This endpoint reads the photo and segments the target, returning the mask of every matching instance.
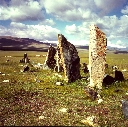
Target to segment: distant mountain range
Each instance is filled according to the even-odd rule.
[[[0,36],[0,50],[15,51],[21,51],[19,50],[24,51],[48,51],[48,49],[50,45],[50,43],[42,42],[34,40],[35,39],[24,38],[20,38],[8,36]],[[126,48],[119,48],[107,46],[107,50],[110,51],[114,51],[114,53],[128,53],[128,47]],[[77,45],[75,45],[77,49],[87,49],[88,51],[89,47],[90,46]],[[58,45],[55,43],[51,43],[55,48]]]
[[[8,36],[0,36],[0,50],[17,51],[23,50],[26,51],[47,51],[50,45],[49,43],[45,43],[37,41],[33,39],[25,38],[20,38]],[[54,43],[53,45],[55,45]]]

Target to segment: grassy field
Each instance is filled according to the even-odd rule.
[[[82,123],[82,120],[84,120],[88,117],[94,117],[93,122],[95,126],[104,127],[128,127],[128,120],[124,119],[124,118],[120,101],[123,100],[128,100],[128,81],[116,83],[107,88],[103,87],[101,94],[103,101],[102,103],[98,104],[97,100],[93,101],[85,94],[84,89],[88,82],[86,79],[77,80],[76,82],[68,84],[63,81],[64,77],[63,73],[58,73],[63,77],[58,76],[55,71],[49,70],[36,69],[29,65],[30,69],[28,72],[21,72],[22,64],[18,62],[22,59],[25,52],[21,51],[0,51],[0,125],[3,126],[64,126],[89,126]],[[109,68],[105,72],[113,76],[114,76],[112,69],[111,71],[111,66],[116,64],[121,70],[126,69],[128,70],[128,58],[128,54],[119,54],[107,53],[107,63],[109,64]],[[38,52],[30,51],[25,53],[27,53],[31,63],[44,63],[45,57],[36,57],[36,55],[46,55],[48,52]],[[81,63],[86,62],[88,65],[88,52],[83,50],[78,52],[81,59]],[[65,84],[62,86],[58,86],[54,84],[58,81],[61,81]],[[127,72],[123,72],[125,79],[128,79],[128,71]],[[83,77],[88,76],[88,74],[84,74],[81,70],[81,74]],[[5,61],[9,58],[9,62]],[[10,55],[12,57],[6,57]],[[118,92],[114,91],[118,89]]]

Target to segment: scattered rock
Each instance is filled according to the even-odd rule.
[[[9,82],[9,80],[3,80],[3,82]]]
[[[40,117],[39,115],[39,120],[44,119],[46,117],[42,115]]]
[[[43,64],[39,63],[37,64],[32,64],[33,67],[37,69],[42,69],[43,68]]]
[[[29,69],[28,65],[24,65],[22,70],[20,71],[23,72],[29,71]]]
[[[11,60],[7,59],[6,62],[9,62]]]
[[[62,108],[58,110],[61,112],[66,113],[67,112],[67,108]]]
[[[97,98],[98,93],[94,90],[92,88],[86,87],[84,88],[86,95],[90,97],[94,100]]]
[[[121,70],[124,72],[125,72],[128,70],[126,69]]]
[[[98,99],[98,104],[102,103],[104,101],[102,99]]]
[[[82,123],[87,126],[96,127],[98,127],[98,125],[94,123],[94,120],[95,116],[91,116],[87,117],[85,120],[81,120],[81,124]]]
[[[61,85],[65,85],[61,82],[56,82],[56,85],[63,86]]]

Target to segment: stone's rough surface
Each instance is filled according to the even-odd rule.
[[[90,87],[98,87],[96,88],[100,89],[102,88],[102,84],[105,73],[106,56],[106,48],[107,42],[106,35],[95,25],[90,25],[90,36],[89,53],[89,64],[90,80]]]
[[[81,77],[80,74],[80,57],[79,59],[78,53],[74,45],[67,41],[67,40],[62,34],[58,34],[58,56],[57,63],[59,67],[58,71],[61,67],[62,65],[64,72],[65,76],[65,80],[68,82],[73,82]]]
[[[20,59],[20,63],[29,63],[30,59],[28,59],[27,53],[24,53],[24,57],[21,61]]]
[[[63,65],[60,52],[60,46],[58,42],[57,51],[57,55],[56,53],[57,60],[56,67],[53,69],[57,72],[61,72],[65,70],[63,70]]]
[[[124,115],[125,119],[128,119],[128,100],[125,101],[124,99],[122,102],[122,111]]]
[[[53,69],[54,69],[54,68],[56,64],[56,59],[55,61],[54,57],[56,53],[56,49],[51,45],[48,50],[48,51],[44,65],[44,69],[48,68]]]

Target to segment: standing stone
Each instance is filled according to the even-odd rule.
[[[82,63],[83,65],[82,64],[82,69],[84,73],[88,73],[89,71],[86,63]]]
[[[68,82],[73,82],[81,77],[80,74],[80,59],[78,55],[78,53],[74,45],[67,41],[67,40],[62,34],[58,34],[58,56],[57,63],[60,68],[62,65],[64,72],[65,76],[65,80]]]
[[[28,59],[27,53],[24,53],[24,57],[21,61],[20,59],[20,63],[29,63],[30,59]]]
[[[55,61],[54,57],[56,53],[56,50],[51,44],[48,50],[48,51],[44,65],[44,69],[48,68],[53,69],[54,69],[54,68],[56,64],[56,59]]]
[[[24,55],[24,61],[25,63],[29,63],[29,60],[26,52]]]
[[[102,89],[102,83],[104,78],[105,72],[106,56],[106,48],[107,42],[106,35],[95,25],[90,25],[90,36],[89,53],[89,64],[90,80],[90,87],[94,88],[95,87],[99,89]]]

